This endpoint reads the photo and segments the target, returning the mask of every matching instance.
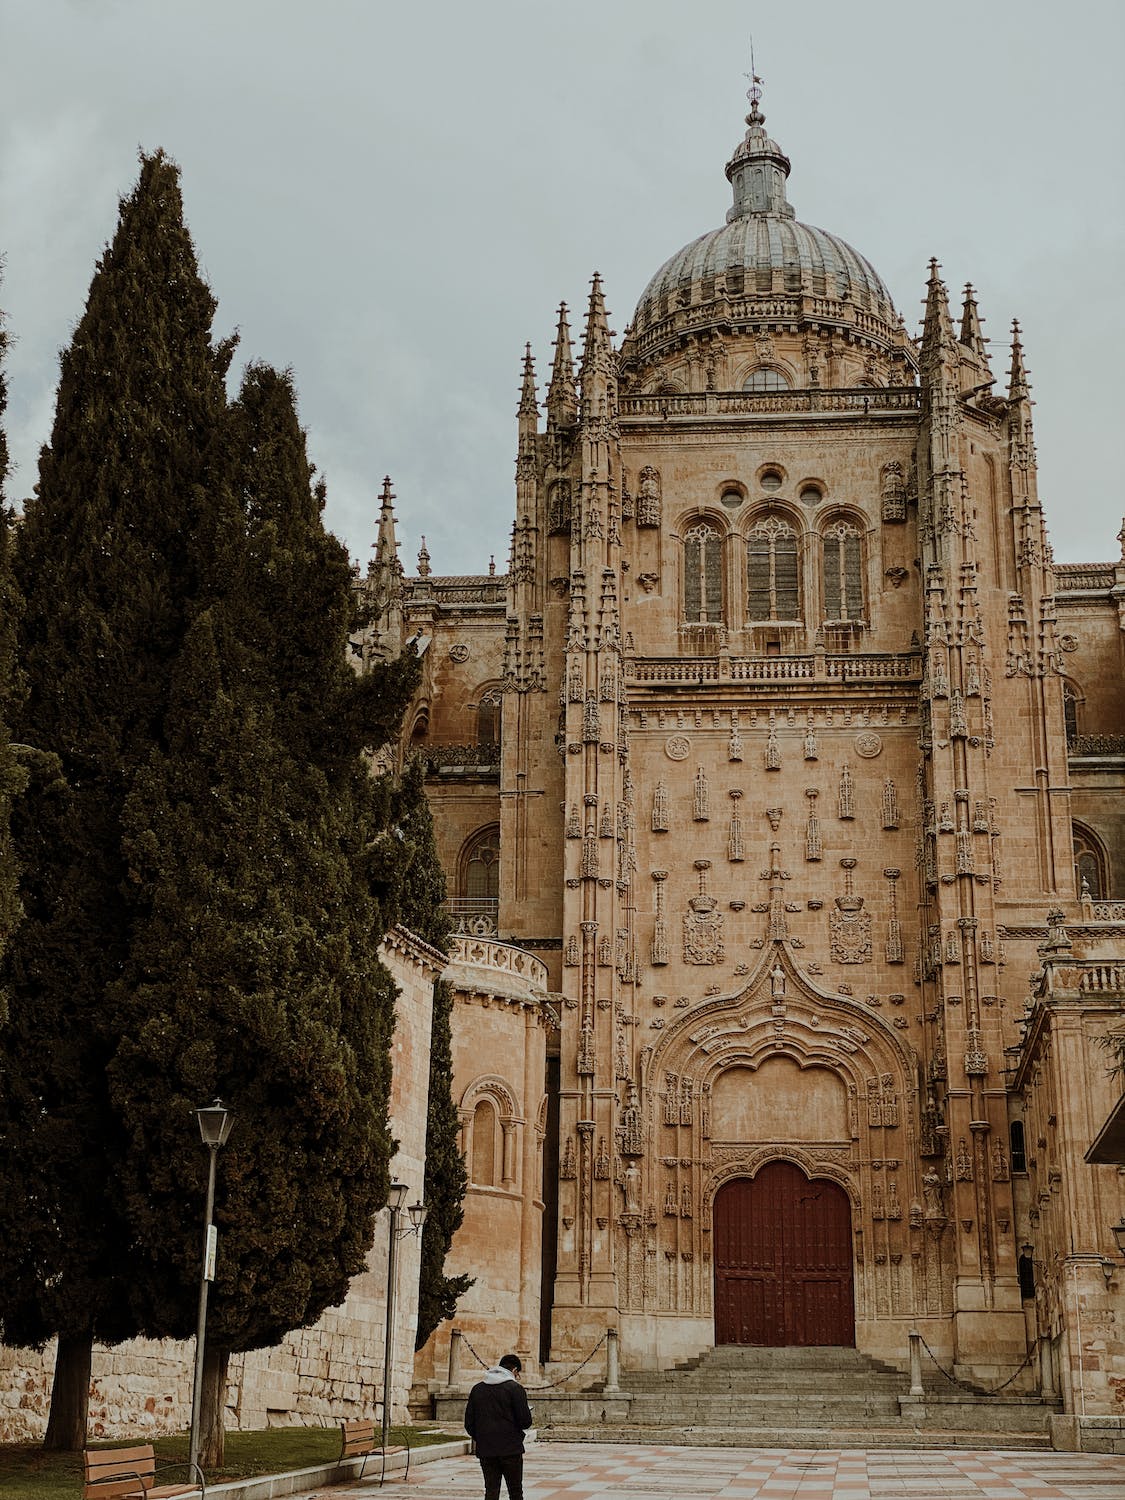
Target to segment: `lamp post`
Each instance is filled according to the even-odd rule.
[[[217,1230],[212,1222],[215,1188],[217,1151],[228,1139],[235,1118],[219,1098],[213,1104],[195,1111],[202,1139],[210,1154],[204,1229],[203,1252],[197,1327],[189,1453],[189,1472],[193,1477],[199,1470],[200,1423],[207,1309],[209,1284],[214,1279],[217,1250]]]
[[[394,1322],[396,1295],[397,1241],[406,1234],[420,1234],[428,1213],[428,1208],[421,1202],[414,1203],[406,1211],[410,1220],[409,1225],[399,1228],[399,1218],[409,1190],[406,1184],[393,1180],[388,1189],[387,1205],[389,1212],[389,1241],[387,1275],[386,1321],[385,1327],[382,1417],[382,1448],[386,1451],[390,1425]]]

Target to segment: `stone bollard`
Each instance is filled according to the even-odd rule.
[[[618,1330],[612,1327],[607,1329],[606,1336],[606,1378],[604,1388],[606,1393],[619,1391],[619,1353]]]
[[[451,1330],[449,1352],[448,1375],[448,1384],[453,1387],[461,1381],[461,1363],[462,1335],[459,1329],[455,1328]]]
[[[909,1342],[910,1397],[921,1397],[925,1394],[922,1382],[922,1342],[921,1335],[915,1331],[911,1331],[908,1336]]]

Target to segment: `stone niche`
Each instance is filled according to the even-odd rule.
[[[715,1079],[712,1090],[711,1135],[715,1142],[844,1141],[848,1139],[847,1095],[844,1081],[832,1070],[819,1066],[801,1067],[789,1057],[768,1058],[755,1069],[744,1066],[729,1067]]]

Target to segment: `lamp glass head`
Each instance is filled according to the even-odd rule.
[[[225,1144],[229,1136],[234,1120],[233,1114],[220,1099],[215,1099],[211,1105],[197,1109],[196,1114],[203,1143],[210,1147],[218,1147]]]
[[[389,1186],[387,1197],[387,1206],[396,1212],[403,1207],[409,1191],[407,1184],[396,1181],[392,1181]]]

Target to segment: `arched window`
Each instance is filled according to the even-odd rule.
[[[789,389],[789,382],[781,372],[771,367],[762,366],[752,371],[745,381],[743,389],[750,392],[761,391],[780,391]]]
[[[1010,1124],[1010,1163],[1012,1172],[1018,1174],[1025,1174],[1027,1170],[1024,1123],[1020,1120],[1012,1120]]]
[[[747,536],[748,573],[747,578],[747,614],[750,621],[797,620],[800,614],[800,596],[797,534],[789,522],[778,516],[766,516],[752,527]]]
[[[700,521],[684,533],[684,618],[687,623],[720,623],[722,615],[721,535],[705,521]]]
[[[497,900],[499,883],[499,825],[492,825],[476,833],[467,843],[462,854],[460,883],[462,896]]]
[[[1105,900],[1108,895],[1107,864],[1104,849],[1100,841],[1092,831],[1078,823],[1073,823],[1072,831],[1075,872],[1077,892],[1080,898],[1087,895],[1094,900]]]
[[[1065,681],[1063,687],[1064,725],[1068,745],[1074,744],[1079,732],[1079,714],[1078,710],[1079,694],[1073,682]]]
[[[498,688],[491,688],[482,694],[477,708],[477,745],[499,745],[501,736],[502,708],[502,694]]]
[[[864,608],[861,534],[855,526],[844,520],[837,520],[822,533],[825,619],[829,621],[854,621],[864,619]]]
[[[499,1134],[496,1110],[491,1100],[481,1099],[473,1110],[470,1175],[472,1182],[477,1185],[491,1187],[497,1185],[497,1147]]]

